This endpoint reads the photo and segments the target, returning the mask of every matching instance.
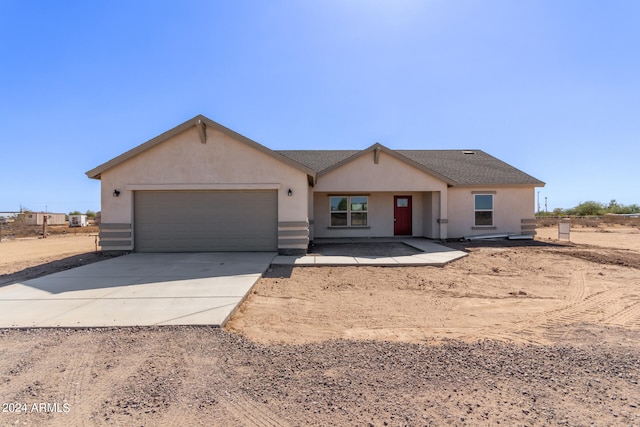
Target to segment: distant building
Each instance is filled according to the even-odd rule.
[[[636,213],[620,214],[607,213],[606,215],[605,213],[605,217],[613,217],[632,218],[640,218],[640,213]]]
[[[79,215],[69,215],[69,227],[86,227],[88,224],[87,215],[81,214]]]
[[[62,225],[66,224],[66,214],[62,213],[35,212],[25,212],[18,215],[18,217],[24,219],[24,223],[30,225],[43,225],[45,217],[47,218],[47,225]]]

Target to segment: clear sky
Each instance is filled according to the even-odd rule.
[[[640,203],[638,163],[640,159],[640,2],[629,0],[388,0],[309,0],[97,1],[0,0],[0,211],[24,208],[57,212],[100,210],[99,181],[88,179],[85,172],[200,113],[272,149],[364,149],[377,141],[393,149],[482,149],[547,183],[540,191],[542,208],[547,197],[548,209],[572,207],[584,201]]]

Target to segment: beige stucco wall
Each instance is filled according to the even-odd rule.
[[[141,184],[156,186],[147,188],[188,189],[226,188],[233,189],[250,188],[257,188],[256,184],[276,184],[279,188],[278,198],[279,208],[278,216],[280,221],[294,221],[307,220],[307,179],[305,173],[243,143],[235,140],[219,131],[207,127],[207,144],[201,144],[196,128],[194,127],[118,165],[102,174],[102,222],[128,223],[132,221],[132,189],[140,188]],[[122,192],[119,197],[112,197],[113,189],[118,189]],[[292,197],[286,196],[289,188],[293,191]],[[221,184],[220,187],[205,186]],[[224,184],[232,185],[225,188]]]
[[[314,189],[315,192],[325,192],[376,191],[380,192],[389,191],[446,191],[446,183],[414,167],[383,152],[379,154],[379,164],[374,164],[374,152],[369,152],[338,168],[318,177],[318,182]]]
[[[502,233],[521,233],[521,220],[533,218],[535,211],[535,189],[531,187],[483,187],[481,188],[450,188],[448,194],[448,238],[455,238],[485,234]],[[494,192],[494,223],[495,229],[474,229],[474,192]]]
[[[315,234],[315,223],[314,200],[314,196],[313,187],[309,186],[307,192],[307,203],[309,218],[309,239],[313,241]]]
[[[423,236],[435,239],[441,238],[440,224],[438,222],[441,213],[440,206],[440,202],[441,192],[433,192],[431,193],[424,193],[423,200]]]
[[[101,184],[102,223],[133,223],[133,191],[138,190],[231,190],[254,189],[278,189],[278,222],[299,222],[308,220],[308,186],[306,173],[295,168],[243,142],[238,141],[219,131],[207,127],[207,142],[202,144],[195,126],[102,173]],[[121,192],[119,197],[113,197],[114,188]],[[292,189],[292,197],[287,195],[289,189]]]

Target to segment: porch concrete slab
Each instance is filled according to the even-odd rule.
[[[419,257],[416,255],[411,256],[402,256],[393,258],[398,265],[413,265],[415,266],[420,265],[427,266],[432,265],[437,266],[443,264],[429,257]]]
[[[315,256],[315,265],[356,265],[358,264],[354,256]]]
[[[399,264],[394,258],[390,257],[355,257],[356,262],[360,265],[387,265]]]
[[[348,243],[359,243],[363,242],[372,243],[387,243],[400,242],[405,238],[387,237],[339,237],[337,238],[318,238],[314,239],[315,243],[341,244]]]
[[[245,253],[148,254],[132,254],[23,282],[0,287],[0,327],[91,327],[114,326],[186,325],[194,324],[222,325],[268,267],[276,254],[261,252]]]
[[[414,258],[418,259],[422,259],[426,261],[433,262],[449,262],[456,259],[463,257],[467,255],[465,252],[459,251],[453,252],[442,252],[422,253],[413,255]]]
[[[431,253],[438,254],[436,253],[457,252],[462,252],[455,249],[447,247],[434,241],[424,238],[405,238],[400,240],[402,243],[420,250],[426,253]]]
[[[315,265],[315,256],[283,256],[279,255],[274,258],[272,262],[273,265]]]
[[[276,256],[271,264],[278,265],[319,266],[347,266],[351,265],[388,266],[442,266],[455,260],[467,256],[465,252],[450,248],[425,238],[376,238],[349,238],[329,239],[325,238],[316,240],[317,243],[357,243],[361,242],[372,243],[396,243],[400,242],[416,248],[422,252],[413,255],[394,257],[322,256],[318,255],[284,256]]]

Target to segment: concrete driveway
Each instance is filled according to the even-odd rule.
[[[80,267],[0,288],[0,327],[86,327],[164,325],[223,325],[234,310],[268,267],[276,253],[251,252],[247,253],[200,253],[162,254],[136,253]]]

